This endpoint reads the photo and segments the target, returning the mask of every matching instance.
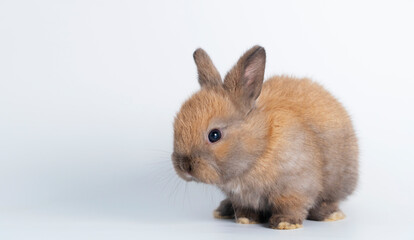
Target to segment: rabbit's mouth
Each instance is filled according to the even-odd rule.
[[[184,173],[183,175],[184,175],[185,180],[190,181],[200,182],[197,178],[188,173]]]
[[[187,172],[182,171],[178,170],[177,172],[180,177],[184,180],[189,182],[193,181],[196,182],[200,182],[200,180],[198,178]]]
[[[202,182],[208,184],[214,184],[220,182],[220,177],[216,167],[212,165],[209,161],[199,157],[194,157],[186,155],[181,155],[174,152],[172,155],[172,160],[174,168],[179,177],[186,181]]]

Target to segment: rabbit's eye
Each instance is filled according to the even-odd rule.
[[[216,129],[212,129],[214,130],[211,130],[208,136],[209,141],[213,143],[218,141],[218,139],[219,141],[221,137],[221,133],[220,130]]]

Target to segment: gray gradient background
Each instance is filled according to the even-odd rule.
[[[0,239],[218,239],[296,239],[342,238],[347,239],[413,239],[414,151],[413,147],[414,15],[414,1],[284,1],[204,1],[17,1],[1,0],[0,5]],[[306,221],[303,229],[291,231],[275,231],[260,226],[246,226],[213,219],[212,211],[223,197],[216,189],[202,184],[184,183],[175,176],[169,158],[172,148],[172,121],[182,102],[198,89],[192,54],[197,47],[202,47],[210,54],[222,75],[229,69],[243,52],[254,44],[260,44],[268,50],[266,76],[282,73],[310,77],[321,83],[342,101],[353,117],[361,144],[361,179],[358,191],[341,206],[348,217],[341,222],[325,223]]]

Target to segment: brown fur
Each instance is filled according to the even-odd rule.
[[[174,125],[174,152],[172,156],[174,166],[179,176],[188,181],[193,180],[217,185],[228,197],[217,210],[217,216],[248,218],[251,222],[268,221],[271,228],[288,229],[300,227],[305,218],[321,221],[327,219],[335,212],[339,212],[338,203],[352,193],[356,186],[358,175],[358,145],[351,121],[346,111],[336,99],[318,84],[310,80],[283,76],[275,76],[263,83],[265,52],[263,48],[255,46],[244,54],[222,82],[212,62],[206,53],[200,49],[195,52],[194,57],[198,67],[201,89],[185,102],[176,117]],[[213,129],[219,129],[222,133],[222,138],[214,143],[209,142],[208,133]]]

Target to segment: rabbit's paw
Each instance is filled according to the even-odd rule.
[[[328,216],[328,217],[323,220],[326,222],[328,222],[340,220],[345,218],[346,217],[345,214],[341,211],[338,211],[334,212]]]

